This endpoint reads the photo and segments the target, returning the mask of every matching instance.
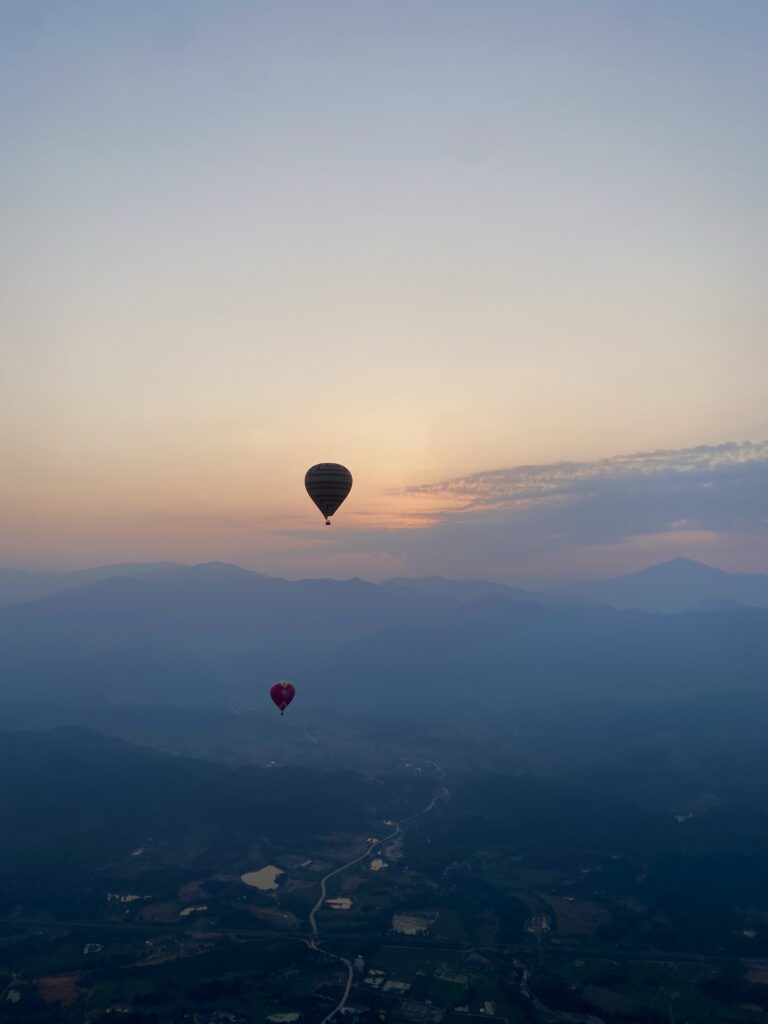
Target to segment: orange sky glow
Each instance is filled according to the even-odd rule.
[[[69,567],[134,560],[231,561],[273,573],[382,576],[396,572],[569,576],[690,552],[735,566],[764,564],[762,453],[749,453],[749,475],[724,499],[736,466],[715,469],[715,497],[660,476],[655,496],[631,480],[604,494],[599,462],[626,453],[688,450],[768,437],[768,297],[760,271],[768,261],[764,108],[768,63],[755,43],[768,29],[766,7],[744,3],[724,19],[687,4],[514,3],[476,6],[450,3],[208,4],[170,0],[162,5],[89,5],[90,17],[73,20],[59,3],[7,18],[0,32],[0,76],[13,102],[2,115],[5,158],[0,163],[4,215],[0,249],[0,566]],[[481,507],[440,482],[566,461],[584,464],[583,481],[551,504],[542,473],[534,494],[485,496]],[[329,531],[303,492],[304,471],[317,461],[342,461],[356,478],[352,496]]]

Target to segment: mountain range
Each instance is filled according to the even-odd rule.
[[[598,604],[657,612],[675,612],[693,608],[710,610],[741,606],[768,607],[768,573],[732,573],[686,558],[674,558],[628,575],[599,581],[583,581],[547,589],[530,589],[489,580],[456,580],[439,577],[395,577],[378,586],[392,586],[465,603],[493,597],[515,599],[550,606]],[[116,564],[80,570],[55,572],[0,568],[0,608],[36,600],[119,577],[150,580],[172,579],[203,574],[289,582],[225,563],[208,563],[197,565],[163,562]],[[326,581],[306,580],[299,583],[343,582],[358,583],[363,581]]]
[[[762,694],[768,662],[768,609],[708,606],[675,614],[657,614],[587,602],[588,594],[540,595],[498,585],[444,580],[395,580],[378,585],[359,580],[282,580],[217,563],[199,566],[119,567],[123,574],[86,582],[74,573],[74,588],[0,609],[0,700],[161,705],[224,709],[235,694],[245,694],[246,705],[268,708],[263,695],[269,683],[281,677],[295,680],[302,696],[290,713],[299,722],[347,715],[358,720],[396,716],[424,722],[461,721],[468,727],[505,727],[510,715],[556,707],[567,717],[576,705],[668,699],[691,700],[705,694]],[[711,580],[727,583],[731,596],[742,578],[679,560],[605,585],[627,602],[649,600],[654,585],[662,598],[667,580],[677,581],[676,602],[726,600],[724,591],[712,591]],[[759,577],[746,576],[746,586],[759,598]],[[702,581],[701,589],[684,588],[684,579]],[[598,585],[588,585],[595,603]]]
[[[630,608],[656,612],[676,612],[691,608],[711,609],[744,606],[768,608],[768,575],[755,573],[732,573],[685,558],[675,558],[632,574],[608,580],[577,583],[560,588],[558,592],[565,597],[575,597],[619,608]]]

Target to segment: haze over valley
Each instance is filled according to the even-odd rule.
[[[685,1006],[702,1006],[713,1020],[733,998],[762,999],[755,965],[768,960],[768,909],[760,880],[768,865],[765,732],[768,727],[766,575],[729,573],[682,558],[618,579],[539,591],[478,581],[407,577],[374,585],[361,580],[282,580],[224,564],[116,566],[69,574],[1,573],[3,819],[12,823],[0,845],[5,985],[26,1020],[77,1020],[87,997],[89,1020],[108,1020],[120,1005],[137,1020],[181,1020],[190,1001],[206,1019],[264,1020],[283,1012],[313,1021],[344,997],[361,1021],[428,1012],[439,1016],[480,999],[511,1020],[655,1020],[653,986],[672,976]],[[281,671],[296,682],[299,697],[281,720],[267,699],[268,684]],[[286,991],[284,970],[297,971],[302,984]]]

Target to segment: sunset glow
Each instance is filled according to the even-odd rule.
[[[682,450],[767,437],[768,301],[759,273],[768,256],[767,208],[762,197],[768,158],[763,105],[768,65],[752,42],[768,27],[765,5],[547,3],[472,4],[207,4],[173,0],[167,4],[90,5],[88,19],[71,18],[70,5],[6,5],[0,42],[4,91],[15,99],[2,116],[6,155],[0,170],[5,207],[0,294],[2,339],[0,563],[19,566],[70,566],[140,559],[227,560],[277,573],[380,574],[391,559],[405,571],[422,563],[471,574],[487,563],[427,557],[454,512],[484,527],[465,495],[431,489],[434,483],[523,466],[595,462],[627,453]],[[306,498],[301,481],[308,465],[339,460],[354,472],[355,489],[329,532]],[[699,555],[765,564],[765,527],[749,526],[749,557],[745,529],[735,518],[712,535],[692,526]],[[623,535],[589,538],[596,573],[640,558],[634,525],[627,520]],[[509,578],[534,571],[529,558],[503,554],[497,570]],[[379,538],[420,531],[424,553],[407,552]],[[562,551],[556,571],[565,577],[583,568]],[[521,513],[542,500],[520,499]]]

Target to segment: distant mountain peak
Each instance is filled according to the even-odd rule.
[[[579,595],[601,603],[621,608],[632,608],[650,611],[677,612],[693,607],[714,606],[727,602],[729,607],[739,606],[768,607],[768,576],[755,573],[730,573],[719,568],[684,557],[676,557],[630,574],[605,580],[578,583],[562,588],[562,592]]]
[[[208,561],[210,562],[198,563],[185,567],[193,571],[203,571],[211,573],[219,573],[223,575],[239,575],[260,576],[264,574],[244,568],[235,564],[221,561]]]
[[[660,563],[655,564],[630,575],[636,577],[649,574],[683,574],[703,576],[729,576],[727,572],[714,566],[681,556],[679,556]],[[622,579],[631,577],[618,577]]]

